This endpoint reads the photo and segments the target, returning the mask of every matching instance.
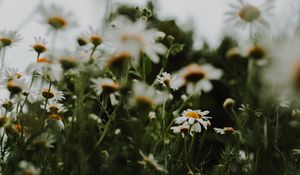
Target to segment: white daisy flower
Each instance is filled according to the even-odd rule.
[[[76,26],[76,24],[73,13],[69,12],[67,12],[62,8],[58,6],[52,4],[52,5],[45,7],[47,6],[43,6],[40,8],[40,12],[42,16],[42,22],[48,25],[50,30],[55,31],[59,31],[68,29]]]
[[[193,95],[191,94],[201,93],[202,91],[207,92],[211,91],[213,87],[210,81],[211,80],[218,80],[222,75],[222,71],[219,69],[215,68],[211,65],[207,64],[200,65],[200,64],[193,63],[189,65],[180,70],[175,76],[176,76],[180,78],[181,79],[177,80],[176,85],[180,87],[181,86],[186,85],[186,90],[188,94]]]
[[[20,79],[16,79],[7,81],[6,87],[7,89],[10,93],[15,95],[16,94],[22,94],[24,92],[28,92],[29,86],[29,85],[28,81],[24,78],[18,78]]]
[[[223,135],[227,133],[231,133],[235,132],[235,129],[231,127],[226,127],[222,128],[212,128],[214,129],[216,133]]]
[[[184,123],[186,121],[191,125],[195,124],[193,123],[198,123],[202,125],[206,130],[209,125],[210,127],[209,119],[213,118],[205,115],[209,114],[209,111],[194,110],[188,109],[184,111],[183,111],[180,117],[175,118],[175,123],[178,124]],[[200,125],[194,125],[196,126],[192,126],[193,130],[196,132],[201,132],[201,128]]]
[[[175,77],[177,76],[172,76],[168,73],[167,72],[163,72],[160,77],[158,74],[156,81],[162,85],[166,87],[168,87],[174,90],[177,90],[179,88],[180,84],[180,80]]]
[[[37,137],[32,141],[31,146],[30,144],[31,149],[39,150],[45,148],[53,148],[53,142],[54,144],[56,140],[54,136],[49,133],[43,133]]]
[[[63,92],[58,90],[55,86],[51,86],[51,87],[49,91],[49,85],[44,85],[44,88],[41,89],[41,96],[45,98],[48,98],[50,100],[57,101],[65,99]]]
[[[0,83],[2,84],[6,84],[7,81],[21,78],[23,74],[24,73],[19,72],[17,68],[5,68],[1,70],[0,73]]]
[[[99,46],[103,41],[103,38],[102,33],[100,29],[101,28],[97,28],[95,29],[91,27],[89,27],[89,30],[81,35],[85,38],[95,47]]]
[[[49,100],[46,106],[46,111],[49,112],[56,114],[59,113],[63,113],[67,111],[67,109],[63,106],[64,105],[54,100]],[[45,106],[45,102],[44,102],[40,105],[40,106],[43,110]]]
[[[34,37],[35,43],[31,45],[31,49],[29,50],[37,52],[39,54],[46,52],[48,50],[47,45],[48,42],[43,38],[41,37]]]
[[[19,161],[19,166],[20,170],[15,174],[19,175],[39,175],[40,173],[40,169],[35,167],[33,164],[24,160],[20,162]]]
[[[235,0],[235,2],[230,2],[229,7],[230,9],[225,13],[226,17],[226,18],[225,22],[234,26],[235,27],[246,28],[249,32],[249,36],[251,37],[258,32],[269,27],[269,22],[270,18],[272,15],[272,10],[274,5],[272,1],[268,0],[263,0],[265,1],[261,4],[255,3],[253,4],[248,2],[248,0]]]
[[[166,52],[166,47],[161,44],[156,42],[157,30],[153,29],[147,29],[147,26],[145,22],[141,20],[134,22],[123,16],[116,18],[112,23],[114,27],[108,30],[107,35],[107,40],[105,41],[107,45],[111,45],[115,49],[115,53],[119,54],[122,53],[126,53],[130,55],[134,59],[133,61],[134,65],[138,65],[140,58],[141,53],[145,53],[154,63],[158,63],[160,60],[158,54],[162,54]]]
[[[17,31],[0,31],[0,48],[11,47],[21,40],[22,39],[20,35]]]
[[[92,86],[93,88],[96,92],[98,96],[102,94],[102,93],[109,94],[110,100],[112,105],[114,105],[118,104],[118,101],[116,97],[117,96],[119,95],[118,91],[121,89],[120,85],[118,84],[113,80],[109,78],[98,78],[96,79],[91,79],[91,80],[94,84]]]
[[[142,155],[143,160],[138,162],[139,163],[145,166],[146,167],[153,168],[158,171],[162,171],[162,172],[166,171],[162,165],[160,165],[154,157],[153,154],[149,154],[147,157],[141,150],[140,152],[141,157]]]
[[[139,106],[139,105],[151,107],[153,106],[162,104],[168,97],[165,93],[158,91],[153,87],[143,83],[136,81],[135,81],[133,85],[133,92],[132,103]]]
[[[63,70],[60,64],[56,62],[51,59],[51,55],[47,55],[46,57],[38,58],[36,62],[29,65],[26,71],[27,72],[32,74],[34,71],[39,74],[46,78],[50,79],[52,81],[58,81],[62,80],[63,76]]]

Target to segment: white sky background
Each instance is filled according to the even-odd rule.
[[[213,46],[217,46],[224,30],[223,18],[226,7],[226,3],[233,0],[156,0],[159,9],[158,13],[161,18],[176,18],[183,28],[187,26],[190,28],[194,28],[196,32],[196,38],[195,42],[199,45],[204,40],[208,41]],[[21,33],[23,40],[12,48],[9,48],[6,53],[6,65],[9,67],[16,67],[22,70],[31,62],[35,61],[35,53],[29,51],[29,45],[33,43],[33,36],[40,36],[44,37],[50,41],[46,34],[47,26],[40,24],[40,14],[36,13],[33,18],[23,29],[17,28],[26,18],[36,7],[40,0],[0,0],[0,30],[17,30]],[[86,30],[90,26],[94,27],[98,25],[104,12],[105,4],[105,0],[43,0],[47,4],[51,4],[53,3],[63,7],[68,11],[72,11],[77,19],[79,27],[68,33],[66,37],[57,39],[57,47],[64,46],[74,46],[75,37],[81,32]],[[282,11],[280,18],[273,24],[284,24],[282,30],[286,30],[286,25],[283,23],[287,22],[290,16],[290,9],[293,5],[293,2],[298,0],[279,0],[280,2],[278,12]],[[137,5],[143,7],[147,0],[111,0],[113,4],[122,3],[128,3]],[[248,0],[254,3],[260,2],[263,0]]]

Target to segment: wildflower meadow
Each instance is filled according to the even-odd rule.
[[[112,1],[107,0],[107,6],[99,8],[105,12],[104,20],[91,26],[86,26],[86,30],[79,30],[75,12],[64,8],[58,4],[42,1],[33,14],[39,15],[39,24],[48,29],[45,35],[32,37],[32,44],[28,46],[28,51],[34,54],[34,61],[22,69],[10,66],[7,62],[7,55],[27,37],[22,35],[22,30],[5,28],[5,23],[0,26],[0,174],[7,175],[126,175],[154,175],[158,174],[183,175],[296,175],[300,173],[300,2],[290,0],[294,8],[295,14],[289,22],[283,21],[284,28],[277,27],[276,0],[263,0],[259,3],[246,0],[232,0],[227,4],[228,10],[223,14],[226,27],[216,48],[203,41],[201,48],[195,48],[194,30],[185,29],[173,19],[160,19],[157,14],[155,1],[149,1],[145,7],[128,4],[116,4]],[[64,37],[72,30],[77,32],[77,36],[71,40],[76,47],[72,49],[64,49],[59,46],[64,44]]]

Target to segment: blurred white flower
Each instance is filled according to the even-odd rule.
[[[135,105],[139,105],[151,107],[153,106],[162,104],[168,97],[165,93],[158,91],[153,87],[141,82],[135,81],[133,85],[133,92],[132,103]]]
[[[109,29],[106,35],[107,36],[105,41],[108,46],[115,48],[115,53],[126,53],[130,55],[134,59],[132,64],[137,65],[140,61],[141,53],[145,53],[149,58],[152,62],[157,63],[160,61],[159,54],[164,54],[167,48],[162,44],[156,42],[157,34],[157,29],[148,29],[146,24],[143,20],[138,20],[134,22],[123,16],[121,16],[117,18],[112,22],[113,27]]]
[[[49,27],[49,31],[59,31],[69,29],[76,26],[76,21],[75,21],[73,13],[64,11],[64,9],[56,5],[52,4],[53,5],[45,6],[41,6],[40,11],[39,9],[42,18],[41,21],[43,23],[48,25]]]
[[[15,174],[19,175],[39,175],[40,173],[40,169],[35,167],[33,164],[24,160],[20,162],[19,161],[19,166],[20,170]]]
[[[211,65],[207,64],[200,65],[200,64],[193,63],[183,68],[177,73],[173,76],[179,77],[179,81],[178,79],[175,85],[180,87],[186,85],[186,90],[189,95],[200,93],[203,91],[205,92],[209,92],[213,87],[210,81],[211,80],[218,80],[222,75],[222,71],[219,69],[215,68]]]
[[[166,87],[170,88],[174,90],[177,90],[179,88],[180,84],[180,80],[175,77],[177,76],[172,76],[168,73],[166,72],[164,72],[160,75],[158,75],[156,81],[162,85]]]
[[[212,128],[214,129],[216,133],[223,135],[226,133],[231,133],[235,132],[234,128],[230,127],[226,127],[222,128]]]

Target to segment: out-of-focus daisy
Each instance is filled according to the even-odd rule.
[[[172,130],[174,134],[178,134],[181,133],[183,138],[184,136],[184,134],[189,132],[190,126],[191,125],[187,122],[185,122],[180,125],[171,127],[170,129]]]
[[[214,129],[216,133],[223,135],[227,133],[234,133],[235,131],[235,129],[231,127],[226,127],[222,128],[212,128]]]
[[[26,129],[23,125],[11,123],[8,123],[4,128],[6,133],[11,136],[18,136],[22,134],[25,136],[28,136],[29,132],[28,134],[27,127]]]
[[[192,94],[201,93],[202,91],[207,92],[208,92],[213,88],[211,83],[210,80],[215,80],[219,79],[222,75],[222,71],[208,64],[204,64],[202,65],[194,63],[193,63],[181,69],[177,74],[173,75],[176,76],[180,79],[176,81],[176,85],[180,87],[181,86],[186,85],[186,90],[188,94]]]
[[[176,76],[173,76],[166,72],[164,72],[159,76],[158,74],[156,81],[166,87],[168,87],[174,90],[177,90],[180,85],[180,83],[179,79],[176,78]]]
[[[101,93],[108,94],[109,94],[110,100],[113,105],[117,104],[118,102],[116,98],[116,97],[118,94],[118,92],[120,89],[121,88],[119,84],[118,84],[113,80],[109,78],[96,78],[98,79],[94,79],[90,80],[94,83],[92,86],[98,95],[103,94]]]
[[[300,37],[295,35],[295,38],[279,42],[270,46],[271,50],[270,54],[272,58],[272,62],[268,69],[265,69],[265,77],[264,81],[268,87],[268,92],[275,93],[281,96],[294,96],[294,93],[300,93],[300,52],[298,46],[300,42]]]
[[[38,58],[36,62],[29,65],[26,71],[32,74],[34,71],[44,77],[51,80],[52,81],[58,81],[62,80],[63,76],[63,70],[61,66],[58,62],[53,61],[53,59],[51,55],[50,54],[44,57]]]
[[[17,175],[39,175],[40,173],[40,169],[35,167],[33,164],[24,160],[20,162],[19,165],[20,170],[15,174]]]
[[[19,72],[17,68],[5,68],[1,70],[0,73],[0,82],[1,84],[5,84],[8,82],[6,81],[18,79],[22,77],[23,73]]]
[[[51,86],[50,90],[49,87],[50,86],[45,85],[44,88],[41,89],[41,93],[42,97],[47,98],[52,100],[57,101],[65,99],[63,92],[58,90],[55,86]]]
[[[21,40],[21,38],[20,34],[16,31],[0,31],[0,49],[3,48],[8,47],[12,47],[13,45]]]
[[[89,42],[95,47],[99,46],[103,41],[103,37],[101,33],[100,28],[93,29],[95,28],[90,27],[88,31],[83,34],[84,38],[88,39]]]
[[[64,124],[62,120],[62,117],[58,114],[51,114],[48,118],[46,122],[46,126],[50,127],[50,128],[59,130],[60,131],[64,129]]]
[[[44,148],[53,148],[53,142],[54,144],[56,140],[54,136],[48,133],[42,133],[42,134],[35,138],[32,142],[30,146],[30,148],[36,150],[40,150]]]
[[[157,105],[159,105],[163,103],[163,101],[167,99],[167,95],[162,92],[158,91],[154,88],[143,83],[136,81],[133,85],[133,92],[132,103],[135,105],[140,106],[144,106],[151,107]]]
[[[188,109],[184,111],[183,111],[180,117],[175,118],[175,123],[178,124],[184,123],[186,121],[191,125],[195,124],[193,123],[198,123],[202,125],[206,130],[209,125],[210,125],[209,120],[209,119],[213,118],[205,115],[209,114],[209,111],[194,110]],[[200,125],[195,125],[194,128],[195,132],[201,132],[201,128]]]
[[[52,5],[45,7],[47,6],[43,6],[40,8],[40,12],[42,16],[42,22],[46,24],[50,27],[51,30],[55,31],[59,31],[74,27],[76,26],[76,23],[72,13],[64,11],[64,9],[58,6],[52,4]]]
[[[251,4],[245,0],[235,0],[235,2],[230,2],[229,6],[229,10],[225,13],[226,17],[225,23],[230,23],[234,26],[248,29],[251,36],[260,30],[265,28],[269,26],[269,22],[268,21],[270,17],[272,14],[273,2],[270,0],[266,0],[261,4]]]
[[[14,107],[14,106],[13,102],[9,99],[0,99],[0,105],[7,111],[11,111]]]
[[[159,63],[160,59],[158,55],[165,53],[166,47],[160,43],[156,43],[156,36],[157,30],[153,29],[147,29],[147,26],[145,22],[141,20],[134,22],[123,16],[121,16],[112,22],[114,27],[107,32],[107,40],[106,44],[112,46],[115,50],[116,54],[127,53],[134,59],[133,62],[136,66],[138,64],[140,59],[141,53],[145,53],[154,63]]]
[[[138,162],[139,163],[145,166],[145,167],[152,168],[158,171],[162,171],[162,172],[166,171],[162,165],[160,165],[154,157],[153,154],[149,154],[148,156],[146,155],[141,151],[140,152],[141,157],[142,155],[143,160]]]
[[[102,67],[106,67],[112,69],[120,69],[130,61],[131,57],[130,53],[126,51],[121,51],[123,52],[119,52],[111,54],[107,54],[99,59],[98,61],[98,65],[102,68]]]
[[[54,100],[49,100],[47,103],[46,108],[47,112],[50,112],[54,114],[61,113],[63,113],[67,111],[67,109],[63,106],[64,105]],[[39,106],[43,109],[44,109],[45,103],[45,102],[43,103]]]
[[[25,80],[27,79],[21,78],[20,79],[16,79],[7,81],[6,87],[7,89],[10,93],[16,95],[14,94],[19,94],[25,92],[27,92],[29,88],[29,83]]]
[[[48,43],[44,38],[40,37],[34,37],[35,43],[31,45],[31,50],[37,52],[39,54],[46,52],[48,50],[47,43]]]
[[[107,94],[113,93],[119,90],[120,89],[120,85],[118,84],[113,80],[109,78],[96,78],[98,79],[94,79],[90,80],[94,83],[93,86],[94,90],[96,91],[97,95],[100,95],[102,93],[109,93]]]

